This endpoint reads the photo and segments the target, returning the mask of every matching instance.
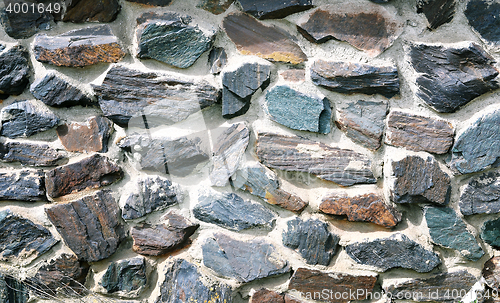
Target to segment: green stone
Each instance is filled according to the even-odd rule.
[[[496,248],[500,248],[500,218],[494,220],[486,221],[482,227],[481,232],[481,238],[487,243]]]

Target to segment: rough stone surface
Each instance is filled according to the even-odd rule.
[[[87,153],[96,152],[108,152],[108,142],[113,130],[113,123],[107,118],[100,116],[89,117],[84,123],[74,122],[58,126],[56,130],[59,138],[65,149],[71,152],[83,152]]]
[[[46,201],[44,175],[43,171],[39,170],[30,170],[8,171],[4,170],[0,172],[0,199],[3,200],[36,201]]]
[[[92,99],[80,89],[54,73],[50,73],[41,78],[40,78],[31,84],[30,91],[34,97],[40,100],[49,106],[58,107],[63,107],[77,105],[92,105]]]
[[[282,241],[285,246],[298,251],[305,260],[307,264],[315,265],[318,264],[327,266],[336,252],[336,247],[340,239],[338,236],[328,231],[328,224],[317,219],[311,219],[304,221],[299,218],[295,218],[287,222],[287,230],[282,232]]]
[[[11,138],[24,137],[28,137],[37,133],[45,131],[54,127],[61,121],[59,119],[54,113],[44,106],[34,101],[29,101],[26,100],[13,103],[1,109],[1,118],[2,122],[1,135]]]
[[[199,2],[196,7],[199,8],[203,9],[217,15],[224,13],[230,6],[234,1],[235,0],[199,0]]]
[[[470,25],[480,36],[483,39],[487,42],[496,46],[500,45],[500,29],[499,31],[500,21],[497,17],[500,13],[500,2],[496,0],[492,1],[482,0],[472,0],[468,2],[464,13]]]
[[[120,213],[119,208],[110,192],[108,191],[98,191],[96,193],[68,203],[56,204],[45,208],[46,214],[61,236],[66,244],[77,256],[79,260],[90,262],[95,262],[110,257],[117,249],[121,241],[125,238],[125,234],[122,223],[120,221]]]
[[[140,295],[147,285],[146,261],[144,257],[134,257],[136,258],[126,259],[111,263],[108,267],[104,275],[99,283],[106,291],[106,293],[119,295],[121,297],[134,298]]]
[[[292,89],[287,86],[276,86],[266,94],[266,102],[268,111],[272,120],[293,129],[304,130],[326,134],[330,132],[331,109],[329,99],[323,98],[312,97]]]
[[[95,154],[77,162],[58,167],[47,172],[45,176],[45,181],[48,197],[55,198],[92,188],[99,188],[113,183],[123,177],[123,172],[121,168],[105,156],[99,154]]]
[[[500,218],[498,219],[490,220],[485,222],[482,227],[481,230],[481,238],[487,243],[496,248],[500,248]]]
[[[63,159],[66,159],[66,155],[56,150],[45,144],[35,144],[23,142],[11,142],[1,143],[0,141],[0,160],[6,162],[18,162],[23,165],[36,166],[54,166]]]
[[[272,0],[268,1],[262,0],[238,0],[238,1],[242,7],[243,11],[259,19],[272,19],[283,18],[291,14],[307,10],[313,7],[312,0],[294,0],[290,1]]]
[[[127,0],[125,1],[132,2],[143,4],[150,6],[167,6],[171,4],[173,0]]]
[[[26,303],[30,298],[29,294],[29,290],[24,283],[23,283],[16,278],[10,275],[5,275],[0,272],[0,302],[5,303]]]
[[[358,93],[370,95],[379,94],[389,98],[399,94],[399,80],[397,67],[389,65],[385,66],[374,66],[362,63],[342,62],[331,62],[320,60],[316,60],[311,67],[311,78],[313,83],[319,86],[335,92],[346,94],[351,94]]]
[[[461,193],[459,203],[460,210],[463,215],[484,214],[492,214],[500,212],[500,172],[488,172],[476,177],[471,178]]]
[[[488,286],[494,290],[498,291],[500,288],[500,277],[499,272],[500,268],[499,266],[500,261],[500,257],[496,256],[491,258],[486,262],[485,263],[482,272],[482,276],[484,277],[486,285]]]
[[[297,69],[291,68],[280,73],[280,76],[283,77],[284,80],[291,82],[300,82],[305,81],[305,70],[303,69],[295,68]]]
[[[456,3],[455,0],[417,0],[417,13],[423,13],[426,17],[428,21],[428,27],[432,30],[436,29],[443,24],[451,22],[454,16]]]
[[[247,241],[241,241],[231,238],[224,234],[215,234],[214,237],[210,237],[206,239],[202,246],[203,254],[203,264],[207,267],[211,269],[219,275],[229,278],[232,278],[240,282],[249,282],[258,279],[264,278],[289,272],[291,269],[287,261],[283,259],[276,251],[274,246],[259,238]]]
[[[254,292],[249,301],[249,303],[285,303],[285,299],[283,295],[274,291],[263,288],[259,290],[255,292]]]
[[[88,22],[110,22],[115,20],[121,8],[118,0],[71,0],[69,6],[66,11],[62,21],[69,22],[79,23]]]
[[[106,24],[101,26],[84,28],[71,31],[65,33],[57,36],[37,35],[33,42],[35,59],[41,62],[59,66],[78,67],[82,67],[99,63],[109,63],[118,62],[126,55],[118,43],[117,37],[113,35],[111,28]]]
[[[215,75],[220,73],[227,63],[227,55],[223,47],[213,47],[209,54],[208,61],[208,62],[210,69],[210,73],[214,74]]]
[[[355,221],[370,222],[384,227],[391,228],[397,225],[401,221],[402,215],[393,207],[385,203],[383,196],[375,193],[352,196],[348,196],[343,194],[332,194],[323,198],[319,208],[321,212],[333,215],[346,216],[348,221]]]
[[[229,14],[223,19],[222,28],[235,45],[240,52],[245,55],[255,55],[268,60],[278,62],[288,62],[294,64],[298,64],[307,60],[307,57],[296,43],[292,39],[289,33],[278,27],[268,26],[258,21],[245,13],[238,12]]]
[[[457,44],[442,45],[410,44],[408,51],[411,63],[415,71],[419,74],[416,81],[418,89],[416,93],[424,102],[438,112],[451,113],[456,111],[477,97],[498,88],[498,83],[494,80],[499,72],[493,65],[494,59],[476,43],[470,42],[462,42]]]
[[[394,15],[381,6],[368,3],[345,3],[339,4],[323,6],[300,18],[297,25],[299,32],[312,42],[321,43],[334,39],[347,42],[358,49],[365,51],[371,56],[377,56],[392,45],[402,32],[403,24]],[[370,24],[370,26],[359,26],[362,24]]]
[[[365,155],[346,149],[342,149],[296,136],[287,136],[269,133],[259,133],[257,142],[256,153],[262,164],[272,168],[289,171],[308,172],[322,179],[334,182],[343,186],[349,186],[360,183],[377,183],[370,168],[371,162]]]
[[[363,146],[371,150],[376,150],[380,147],[385,125],[384,121],[388,110],[388,103],[381,101],[382,102],[358,100],[359,101],[340,104],[336,104],[336,126],[342,131],[354,142]]]
[[[462,219],[458,217],[453,209],[445,207],[424,207],[424,217],[425,217],[432,241],[437,244],[447,248],[455,249],[466,258],[472,261],[478,261],[485,253],[477,242],[475,238],[468,230],[466,225]]]
[[[274,213],[266,208],[261,204],[244,200],[234,193],[229,193],[221,194],[217,192],[208,192],[199,194],[198,203],[193,210],[193,214],[198,220],[218,225],[229,229],[238,231],[251,228],[258,227],[266,228],[270,229],[274,223],[275,217]]]
[[[16,13],[14,6],[16,3],[21,5],[23,4],[28,5],[28,9],[33,3],[35,6],[40,2],[33,0],[25,0],[21,1],[15,0],[4,0],[3,3],[5,8],[1,10],[0,19],[6,33],[11,37],[15,39],[24,39],[30,37],[41,30],[48,30],[54,26],[54,16],[49,13],[51,12],[45,11],[40,12],[37,10],[31,10],[29,9],[23,13],[20,8]],[[12,11],[6,11],[10,3]]]
[[[453,144],[454,134],[454,129],[452,125],[445,120],[441,119],[426,117],[398,111],[392,111],[387,118],[387,125],[385,143],[391,145],[401,147],[415,151],[424,151],[432,153],[441,154],[446,154]]]
[[[120,125],[127,125],[132,117],[147,121],[148,125],[154,123],[172,124],[184,120],[190,115],[216,103],[219,97],[219,90],[204,81],[198,81],[193,77],[180,79],[180,75],[138,71],[119,66],[114,66],[108,72],[101,86],[93,86],[98,98],[99,104],[104,115]]]
[[[29,75],[30,71],[29,60],[29,52],[22,46],[18,45],[6,50],[1,47],[0,60],[0,99],[4,99],[8,97],[8,95],[17,95],[21,94],[29,83]]]

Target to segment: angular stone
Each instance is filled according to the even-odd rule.
[[[30,71],[29,58],[29,53],[23,46],[18,45],[6,50],[2,47],[0,55],[0,66],[2,67],[0,70],[0,99],[4,99],[8,97],[8,95],[17,95],[21,94],[29,83],[29,75]]]
[[[354,294],[350,298],[344,299],[331,296],[322,297],[322,301],[326,299],[326,301],[333,302],[347,303],[352,300],[360,301],[367,298],[367,293],[373,291],[377,280],[377,276],[358,276],[342,273],[323,272],[304,268],[298,268],[294,273],[290,281],[288,289],[299,291],[305,299],[314,299],[313,293],[321,293],[324,289],[328,289],[328,294],[333,293],[341,293],[345,292]],[[361,289],[366,290],[362,293],[357,291]]]
[[[202,246],[203,256],[203,264],[214,271],[219,275],[229,278],[233,278],[239,282],[249,282],[254,280],[282,274],[289,272],[291,269],[287,261],[282,258],[276,251],[273,245],[260,238],[246,241],[240,241],[232,238],[224,234],[215,234],[214,237],[207,238]]]
[[[150,6],[167,6],[171,4],[172,0],[127,0],[125,1],[132,2],[143,4]]]
[[[360,93],[369,95],[380,94],[387,98],[391,98],[399,93],[399,81],[397,67],[389,65],[385,66],[374,66],[361,63],[339,62],[331,62],[320,60],[316,60],[311,68],[311,78],[313,83],[319,86],[332,91],[345,94],[349,94]]]
[[[496,256],[491,258],[487,261],[485,263],[482,272],[482,276],[483,276],[488,287],[492,288],[493,290],[498,291],[500,288],[500,271],[499,273],[500,267],[500,257]]]
[[[235,0],[200,0],[196,7],[199,8],[203,9],[217,15],[224,13],[230,6],[234,1]]]
[[[238,0],[244,12],[245,12],[259,19],[276,19],[283,18],[291,14],[307,10],[313,7],[312,0],[296,0],[290,1],[272,0],[268,1],[264,0]]]
[[[1,22],[6,33],[11,37],[15,39],[24,39],[30,37],[41,30],[48,30],[54,26],[54,16],[48,11],[44,10],[40,12],[36,9],[32,9],[32,5],[37,8],[39,1],[33,0],[3,0],[4,7],[0,15]],[[29,8],[24,12],[21,11],[23,4]],[[44,7],[48,7],[48,3],[44,2]],[[20,5],[17,11],[15,6]],[[55,2],[51,2],[51,6],[55,4]],[[6,9],[10,7],[9,11]]]
[[[72,0],[66,10],[63,20],[65,22],[83,23],[84,22],[111,22],[115,20],[121,8],[118,0]]]
[[[110,137],[113,132],[113,122],[106,118],[101,116],[94,116],[89,118],[84,123],[74,122],[58,126],[56,130],[59,138],[65,149],[71,152],[83,152],[87,153],[96,152],[107,152],[108,148],[108,142]]]
[[[0,261],[5,262],[13,262],[17,264],[28,264],[36,258],[51,249],[59,241],[54,238],[48,229],[16,214],[13,213],[8,209],[0,211]]]
[[[67,159],[66,155],[56,150],[45,144],[35,144],[23,142],[7,142],[5,143],[0,143],[0,160],[6,162],[18,162],[23,165],[38,166],[54,166],[63,159]]]
[[[9,275],[5,275],[0,273],[0,302],[5,303],[27,303],[31,299],[29,295],[29,290],[27,286],[21,281],[16,277]]]
[[[108,258],[116,251],[121,241],[125,239],[126,235],[122,224],[120,221],[120,211],[110,191],[99,191],[93,194],[71,202],[52,205],[45,208],[46,214],[61,236],[66,244],[77,256],[79,260],[90,262],[94,262]]]
[[[244,154],[249,142],[249,130],[244,123],[238,123],[232,125],[228,128],[218,137],[213,149],[212,165],[209,176],[212,186],[226,186],[230,177],[234,174],[243,158]]]
[[[467,19],[472,28],[479,34],[481,38],[487,42],[496,46],[500,45],[500,29],[499,31],[500,21],[497,16],[500,14],[500,1],[496,0],[489,1],[485,0],[472,0],[467,3],[467,6],[464,12]]]
[[[289,33],[278,27],[268,26],[258,21],[245,13],[238,12],[229,14],[223,19],[222,28],[241,53],[245,55],[255,55],[268,60],[278,62],[288,62],[294,64],[299,64],[307,60],[307,57],[296,43],[292,39]]]
[[[282,239],[283,245],[299,252],[306,261],[307,264],[315,265],[318,264],[327,266],[336,252],[336,248],[340,238],[336,235],[328,231],[328,224],[317,219],[311,219],[304,221],[299,218],[295,218],[287,222],[287,230],[282,232]]]
[[[140,218],[154,211],[162,210],[179,202],[177,195],[176,189],[172,183],[166,178],[158,176],[154,177],[149,177],[138,179],[136,181],[132,186],[131,193],[122,195],[121,200],[124,200],[122,211],[122,218],[126,220]]]
[[[417,13],[423,13],[426,17],[428,21],[428,27],[432,30],[436,29],[443,24],[451,22],[454,16],[456,3],[455,0],[417,0]]]
[[[58,107],[64,107],[76,105],[92,105],[92,98],[89,96],[80,89],[54,73],[49,73],[44,77],[39,79],[32,83],[30,90],[34,97],[40,100],[49,106]]]
[[[398,161],[391,161],[392,173],[387,178],[388,182],[392,181],[391,196],[392,201],[399,203],[433,203],[443,205],[448,203],[450,196],[451,189],[450,176],[440,169],[438,162],[433,157],[429,156],[425,159],[420,156],[408,156]]]
[[[384,197],[376,193],[371,193],[367,194],[350,196],[343,194],[332,194],[323,198],[319,208],[321,212],[328,214],[340,216],[347,216],[347,220],[352,221],[371,222],[378,225],[389,228],[395,227],[401,220],[402,216],[398,210],[384,202]]]
[[[199,225],[191,222],[182,216],[172,212],[170,212],[161,219],[166,221],[164,224],[151,226],[147,224],[132,227],[131,234],[134,242],[132,248],[136,253],[149,256],[157,256],[164,255],[186,245],[190,236],[195,232]]]
[[[108,72],[101,86],[93,86],[98,98],[100,107],[105,115],[119,125],[126,126],[131,118],[146,119],[148,124],[173,124],[184,120],[190,115],[216,103],[219,97],[219,90],[205,81],[200,81],[196,78],[192,77],[187,78],[173,73],[169,74],[150,72],[146,73],[119,66],[114,66]]]
[[[182,259],[176,259],[171,267],[166,270],[164,282],[160,285],[160,295],[154,303],[172,303],[179,302],[179,298],[184,298],[184,302],[209,302],[218,303],[231,302],[232,295],[231,288],[228,286],[219,282],[213,283],[206,285],[204,281],[207,281],[202,276],[196,266]]]
[[[305,70],[303,69],[289,69],[280,73],[280,75],[285,81],[296,82],[300,82],[305,81]]]
[[[139,296],[146,287],[148,282],[146,268],[146,261],[144,257],[137,257],[129,259],[123,260],[111,263],[108,267],[104,275],[99,283],[106,291],[106,293],[128,298],[135,298]]]
[[[495,248],[500,248],[500,236],[499,238],[500,230],[500,218],[492,220],[486,221],[483,225],[481,229],[481,239]]]
[[[297,28],[304,37],[313,42],[322,43],[334,39],[346,42],[358,49],[365,51],[371,56],[377,56],[391,46],[403,31],[403,23],[382,6],[376,5],[369,3],[345,3],[333,5],[325,5],[303,16],[297,23]],[[360,26],[360,24],[368,24],[371,26]]]
[[[373,174],[370,168],[371,162],[365,155],[346,149],[342,149],[296,136],[287,136],[269,133],[259,133],[257,142],[256,153],[262,164],[272,168],[289,171],[308,172],[322,179],[334,182],[342,186],[349,186],[360,183],[376,183],[376,179]]]
[[[492,214],[500,212],[500,172],[488,172],[476,177],[471,178],[461,193],[459,203],[460,210],[463,215],[484,214]]]
[[[53,64],[57,66],[78,67],[82,67],[100,63],[109,63],[118,62],[126,55],[118,43],[117,37],[113,35],[111,28],[107,25],[100,25],[102,26],[84,28],[70,31],[60,35],[51,37],[44,35],[37,35],[33,42],[35,59],[43,63]]]
[[[46,201],[44,175],[43,171],[39,170],[29,170],[9,171],[5,171],[0,172],[0,200],[38,201]]]
[[[86,189],[97,188],[111,184],[119,180],[123,177],[123,172],[121,168],[105,156],[99,154],[95,154],[77,162],[58,167],[52,170],[46,172],[45,179],[45,183],[47,191],[47,195],[52,198],[60,197],[65,195],[82,191]]]
[[[404,234],[398,233],[386,238],[378,239],[370,241],[359,242],[345,246],[345,249],[347,253],[356,263],[375,267],[384,272],[385,271],[392,268],[402,268],[415,270],[420,273],[429,272],[442,263],[439,257],[436,253],[427,250],[421,245],[411,240]]]
[[[285,303],[285,299],[283,295],[274,291],[263,288],[259,290],[255,292],[254,292],[249,301],[249,303]]]
[[[388,116],[385,143],[391,145],[405,148],[409,150],[418,151],[424,151],[432,153],[441,154],[446,154],[453,144],[454,134],[454,129],[451,123],[445,120],[441,119],[426,117],[398,111],[392,111]]]
[[[453,209],[445,207],[428,207],[430,206],[424,208],[424,214],[432,241],[441,246],[459,251],[462,256],[472,261],[478,261],[485,253],[477,242],[475,238],[468,230],[466,225],[463,220],[459,218]]]
[[[210,73],[214,74],[215,75],[220,73],[227,63],[227,55],[223,47],[213,47],[209,54],[208,60],[208,64],[210,68]]]
[[[331,109],[329,100],[326,98],[319,98],[310,96],[294,90],[287,86],[275,86],[273,89],[267,92],[266,97],[267,108],[272,120],[293,129],[304,130],[326,134],[330,132]]]
[[[384,120],[388,110],[388,104],[385,102],[367,101],[359,100],[355,102],[349,102],[336,106],[336,126],[342,131],[353,141],[371,150],[377,150],[381,145],[381,141],[385,125]]]
[[[454,112],[474,99],[499,87],[496,78],[499,72],[493,65],[494,59],[475,42],[462,42],[456,44],[442,45],[410,44],[409,49],[410,62],[418,75],[416,82],[418,89],[416,95],[428,105],[439,112],[450,113]]]
[[[11,138],[24,137],[28,137],[35,134],[55,127],[60,121],[58,117],[54,113],[44,106],[34,101],[29,101],[26,100],[13,103],[1,109],[1,121],[2,119],[1,135]]]

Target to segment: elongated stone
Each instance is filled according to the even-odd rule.
[[[190,115],[216,103],[219,97],[219,90],[214,87],[207,82],[195,77],[182,77],[182,75],[151,72],[146,73],[119,66],[114,66],[108,72],[102,84],[98,86],[92,85],[98,97],[99,104],[104,115],[120,125],[126,126],[131,118],[140,118],[146,120],[147,125],[153,126],[157,124],[172,124],[184,120]]]
[[[0,301],[8,303],[27,303],[30,298],[29,294],[29,290],[27,286],[21,281],[17,278],[10,275],[5,275],[0,273]]]
[[[436,253],[427,250],[419,244],[411,240],[404,234],[398,233],[386,238],[378,239],[370,241],[360,242],[354,243],[346,246],[345,249],[347,253],[356,263],[375,267],[384,272],[385,271],[392,268],[402,268],[411,269],[421,273],[429,272],[441,263],[441,261]]]
[[[49,73],[44,77],[37,80],[31,84],[30,91],[34,97],[40,100],[49,106],[58,107],[63,107],[77,105],[92,105],[92,98],[89,96],[80,89],[54,73]]]
[[[399,111],[392,111],[388,116],[385,143],[391,145],[406,148],[415,151],[424,151],[432,153],[441,154],[446,154],[453,144],[454,134],[454,127],[446,120],[415,115]]]
[[[0,200],[37,201],[46,201],[44,174],[42,170],[31,170],[9,171],[5,171],[0,172]]]
[[[29,61],[29,53],[23,46],[17,45],[9,49],[5,49],[3,45],[0,50],[0,66],[3,66],[0,70],[0,99],[4,99],[8,97],[8,95],[17,95],[21,94],[29,83],[29,74],[30,70]]]
[[[99,284],[107,291],[105,293],[119,295],[120,297],[131,298],[136,298],[143,292],[147,285],[146,261],[144,257],[136,257],[111,263],[108,267]]]
[[[459,204],[460,210],[463,215],[484,214],[492,214],[500,212],[500,172],[488,172],[476,177],[471,178],[461,193]]]
[[[47,30],[51,28],[55,25],[54,20],[54,16],[47,10],[38,11],[38,5],[40,2],[33,0],[7,0],[3,1],[4,5],[0,17],[1,22],[6,33],[11,37],[15,39],[24,39],[30,37],[41,30]],[[48,1],[43,3],[45,8],[48,7]],[[53,6],[56,2],[50,2]],[[61,9],[60,2],[57,2]],[[24,4],[24,13],[22,10]]]
[[[467,6],[464,12],[467,19],[471,27],[478,33],[480,37],[488,43],[496,46],[500,45],[500,29],[499,31],[500,21],[497,17],[500,13],[500,1],[496,0],[491,1],[481,0],[472,0],[467,3]]]
[[[125,1],[132,2],[143,4],[150,6],[167,6],[171,4],[172,2],[172,0],[127,0]]]
[[[269,133],[259,133],[257,142],[256,153],[262,164],[272,168],[289,171],[308,172],[322,179],[334,182],[343,186],[349,186],[360,183],[376,183],[376,180],[370,168],[371,162],[365,155],[346,149],[342,149],[296,136],[293,137]]]
[[[210,69],[210,73],[215,74],[219,74],[225,66],[227,63],[227,55],[223,47],[213,47],[209,54],[208,61],[208,62]]]
[[[60,119],[51,111],[46,107],[34,101],[28,101],[24,100],[13,103],[1,109],[1,120],[2,122],[1,135],[11,138],[24,137],[28,137],[40,132],[45,131],[54,127],[60,122]]]
[[[266,98],[267,108],[272,120],[293,129],[304,130],[326,134],[330,132],[331,109],[329,100],[325,98],[312,97],[294,90],[287,86],[276,86],[266,94]]]
[[[65,33],[57,36],[37,35],[33,42],[35,59],[41,62],[59,66],[78,67],[82,67],[99,63],[109,63],[118,62],[126,55],[118,43],[117,37],[113,35],[111,28],[106,24],[101,26],[84,28],[71,31]]]
[[[369,95],[380,94],[388,98],[392,97],[399,94],[399,80],[397,67],[392,65],[380,66],[374,66],[362,63],[340,62],[331,62],[320,60],[316,60],[311,68],[311,78],[314,84],[332,91],[345,94],[361,93]]]
[[[500,217],[499,219],[495,219],[487,221],[484,223],[481,229],[481,238],[487,243],[496,248],[500,248],[500,237],[498,236],[500,232]]]
[[[428,27],[433,30],[446,23],[451,22],[454,16],[456,4],[455,0],[417,0],[417,13],[423,13],[426,17],[428,21]]]
[[[7,142],[5,143],[0,143],[0,160],[6,162],[18,162],[23,165],[36,166],[53,166],[62,160],[67,158],[65,154],[58,151],[45,144],[36,144],[21,142]]]
[[[483,267],[482,274],[485,280],[485,283],[491,288],[497,292],[500,288],[500,277],[499,273],[500,269],[500,257],[496,256],[491,258],[487,261],[485,263]]]
[[[268,1],[260,0],[238,0],[242,7],[243,11],[259,19],[274,19],[283,18],[291,14],[307,10],[313,7],[312,0],[298,0],[288,1],[272,0]]]
[[[268,289],[263,288],[253,293],[249,301],[249,303],[285,303],[285,300],[284,295]]]
[[[294,82],[301,82],[305,81],[305,71],[304,69],[300,69],[292,68],[279,73],[281,74],[280,75],[285,81]]]
[[[419,74],[416,81],[418,88],[416,94],[428,105],[439,112],[452,113],[476,98],[499,87],[495,79],[499,72],[493,65],[494,59],[475,42],[462,42],[455,44],[442,45],[420,44],[410,44],[408,52],[414,69]]]
[[[67,6],[63,19],[64,22],[72,22],[76,23],[91,22],[111,22],[115,20],[121,8],[118,0],[71,0],[68,8]]]
[[[58,126],[56,130],[60,141],[67,150],[73,152],[83,152],[87,153],[94,152],[107,152],[108,148],[108,142],[110,137],[113,132],[113,123],[107,118],[100,116],[89,117],[84,123],[74,122]]]
[[[279,27],[268,26],[258,21],[245,13],[238,12],[229,14],[222,20],[222,28],[240,52],[245,55],[255,55],[268,60],[278,62],[288,62],[294,64],[298,64],[307,60],[307,56],[303,52],[297,44],[293,41],[288,33]]]
[[[199,0],[199,2],[196,7],[199,8],[203,9],[217,15],[224,13],[230,6],[234,1],[235,0]]]

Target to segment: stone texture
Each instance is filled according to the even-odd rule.
[[[415,270],[420,273],[429,272],[441,263],[441,261],[436,253],[427,250],[421,245],[411,240],[404,234],[398,233],[386,238],[378,239],[370,241],[359,242],[348,245],[345,248],[348,255],[357,263],[375,267],[382,271],[394,268],[402,268]]]
[[[28,291],[29,291],[25,284],[21,282],[18,278],[10,275],[5,275],[0,272],[0,302],[5,303],[26,303],[30,298]]]
[[[262,288],[253,293],[249,301],[249,303],[285,303],[285,300],[283,295],[274,291],[263,288]]]
[[[98,191],[92,195],[86,196],[77,200],[67,203],[56,204],[45,208],[46,214],[61,236],[66,244],[77,256],[79,260],[90,262],[94,262],[108,258],[116,251],[121,241],[126,238],[122,223],[120,221],[120,211],[110,191]]]
[[[500,288],[500,280],[499,269],[500,257],[496,256],[491,258],[487,261],[485,263],[482,272],[482,276],[483,276],[488,287],[492,288],[494,290],[498,291]]]
[[[210,52],[209,55],[208,60],[208,64],[210,68],[210,73],[214,74],[215,75],[220,73],[227,63],[227,55],[223,47],[213,47]]]
[[[499,31],[500,21],[497,17],[500,13],[500,2],[497,0],[490,1],[484,0],[472,0],[467,3],[467,6],[464,12],[467,19],[472,28],[478,33],[483,40],[495,46],[500,45],[500,29]]]
[[[132,2],[143,4],[150,6],[167,6],[171,4],[172,2],[172,0],[127,0],[125,1]]]
[[[111,22],[115,20],[121,8],[118,0],[71,0],[69,5],[66,10],[63,20],[65,22],[83,23],[84,22]]]
[[[18,162],[23,165],[36,166],[53,166],[62,160],[66,159],[66,155],[56,150],[45,144],[35,144],[23,142],[9,142],[1,143],[0,141],[0,160],[6,162]]]
[[[481,238],[487,243],[496,248],[500,248],[500,218],[496,219],[490,220],[484,223],[481,229]]]
[[[305,81],[305,70],[303,69],[295,69],[291,68],[280,73],[280,75],[285,81],[294,82],[300,82]]]
[[[432,153],[441,154],[446,154],[453,144],[454,134],[454,127],[446,120],[421,116],[399,111],[392,111],[388,116],[385,143],[391,145],[405,148],[409,150],[418,151],[424,151]]]
[[[25,100],[23,101],[18,101],[2,108],[1,113],[2,126],[0,135],[11,138],[24,137],[28,137],[40,132],[43,132],[56,126],[61,121],[54,113],[44,106],[34,101],[29,101]]]
[[[217,139],[213,148],[213,155],[211,160],[212,164],[209,177],[212,186],[226,186],[230,177],[234,174],[243,158],[244,154],[249,142],[249,130],[245,124],[246,123],[238,123],[232,125],[223,132]]]
[[[219,97],[219,90],[205,81],[196,81],[200,78],[190,77],[179,77],[181,75],[150,72],[145,73],[120,66],[114,66],[108,72],[102,84],[93,87],[97,95],[100,107],[105,115],[119,125],[126,126],[131,118],[146,119],[147,125],[154,124],[173,124],[184,120],[190,115],[216,103]]]
[[[451,189],[450,176],[441,170],[437,161],[431,156],[424,158],[420,156],[408,156],[398,161],[391,161],[392,174],[386,179],[389,183],[392,178],[392,183],[387,184],[391,189],[391,200],[397,203],[433,203],[441,205],[447,204],[449,200]]]
[[[331,62],[320,60],[316,60],[311,67],[311,78],[313,83],[324,88],[338,93],[349,94],[357,93],[370,95],[379,94],[387,98],[391,98],[399,93],[399,80],[397,67],[392,65],[380,66],[374,66],[362,63],[342,62]]]
[[[269,133],[259,133],[257,142],[256,153],[262,164],[272,168],[289,171],[308,172],[322,179],[334,182],[343,186],[349,186],[360,183],[377,183],[370,168],[371,162],[365,155],[346,149],[342,149],[296,136],[287,136]]]
[[[89,118],[84,123],[74,122],[58,126],[56,130],[59,138],[65,149],[71,152],[82,152],[86,153],[97,152],[108,152],[108,142],[110,137],[113,132],[113,122],[106,118],[101,116],[94,116]]]
[[[89,96],[80,89],[54,73],[50,73],[41,78],[40,78],[31,84],[30,91],[34,97],[43,102],[47,105],[55,107],[64,107],[76,105],[90,105],[93,103],[91,97]]]
[[[430,234],[431,238],[433,242],[444,247],[456,250],[464,257],[472,261],[478,261],[485,253],[477,242],[474,236],[469,232],[465,223],[461,218],[459,218],[453,209],[445,207],[424,207],[424,214]]]
[[[114,294],[121,297],[132,298],[138,297],[146,287],[148,282],[146,268],[146,261],[144,257],[136,257],[129,259],[121,260],[116,262],[112,262],[108,267],[99,284],[105,289],[107,294]]]
[[[327,296],[322,297],[322,301],[346,303],[352,300],[359,301],[363,300],[367,298],[367,292],[373,292],[377,280],[377,276],[359,276],[342,273],[323,272],[304,268],[298,268],[294,273],[287,289],[296,290],[302,293],[305,298],[310,300],[315,298],[313,294],[316,293],[322,293],[324,289],[328,290]],[[340,298],[335,299],[335,296],[330,296],[330,294],[340,293],[341,294],[345,292],[352,295],[347,298]],[[366,290],[362,293],[357,291],[361,289]]]
[[[45,182],[48,196],[52,198],[60,197],[65,195],[82,191],[86,189],[97,188],[111,184],[119,180],[123,177],[123,172],[121,168],[105,156],[99,154],[95,154],[77,162],[58,167],[52,170],[46,172]]]
[[[8,97],[8,95],[17,95],[21,94],[29,83],[29,75],[30,71],[29,58],[29,53],[23,46],[17,45],[9,49],[4,49],[2,44],[0,56],[0,99],[4,99]]]
[[[304,221],[299,218],[295,218],[287,222],[287,230],[282,232],[282,239],[283,245],[299,252],[301,256],[305,259],[307,264],[315,265],[317,264],[327,266],[336,252],[336,248],[340,238],[336,235],[328,231],[328,224],[317,219],[311,219]]]
[[[403,28],[402,22],[398,19],[384,7],[368,3],[342,3],[344,4],[329,5],[323,6],[302,17],[298,20],[297,25],[299,32],[312,42],[321,43],[334,39],[347,42],[358,49],[365,51],[371,56],[377,56],[392,45],[402,32]],[[360,26],[360,24],[368,24],[371,26]]]
[[[5,0],[2,1],[4,5],[0,17],[1,22],[6,33],[11,37],[15,39],[24,39],[30,37],[41,30],[48,30],[54,26],[54,16],[47,11],[40,12],[36,9],[34,10],[30,9],[33,4],[37,6],[40,1],[30,0],[25,0],[21,1],[15,0]],[[21,5],[23,4],[28,5],[28,10],[24,12],[20,11],[16,11],[14,6],[16,3]],[[6,11],[10,4],[11,11]],[[50,3],[54,5],[55,1]],[[48,3],[44,3],[46,7]]]
[[[274,19],[283,18],[291,14],[307,10],[313,7],[312,0],[296,0],[290,1],[272,0],[268,1],[262,0],[238,0],[244,12],[245,12],[259,19]]]
[[[359,100],[336,105],[336,126],[342,131],[354,142],[374,151],[380,147],[385,125],[384,120],[387,114],[388,108],[388,104],[382,101],[380,102]]]
[[[488,172],[475,177],[471,178],[461,193],[459,203],[460,210],[463,215],[484,214],[492,214],[500,212],[500,172]]]
[[[10,171],[4,170],[0,172],[0,200],[38,201],[46,201],[44,175],[43,171],[39,170],[26,170]]]
[[[266,94],[266,101],[267,107],[271,120],[291,128],[299,130],[304,130],[326,134],[330,132],[331,109],[329,100],[325,98],[312,97],[292,89],[287,86],[276,86]]]
[[[209,192],[201,192],[198,198],[198,203],[193,209],[193,214],[198,220],[215,224],[228,229],[239,231],[246,229],[258,227],[271,229],[274,223],[275,219],[274,213],[266,208],[261,204],[245,200],[233,193],[226,193],[222,194],[214,191]]]
[[[203,264],[207,267],[211,269],[219,275],[237,280],[239,282],[248,282],[263,278],[286,273],[291,270],[287,261],[283,259],[276,251],[273,245],[260,238],[246,241],[242,241],[231,238],[224,234],[215,234],[214,237],[207,238],[202,246],[203,256]]]
[[[224,13],[230,6],[234,1],[235,0],[199,0],[199,2],[196,7],[199,8],[203,9],[217,15]]]
[[[107,25],[100,26],[73,30],[57,36],[37,35],[33,42],[35,59],[43,63],[46,63],[58,66],[81,67],[92,65],[99,63],[109,63],[118,62],[126,55],[118,43],[117,37],[113,35],[111,28]]]
[[[401,221],[402,215],[398,210],[384,202],[384,197],[376,193],[369,193],[360,195],[350,196],[343,194],[331,194],[323,198],[319,208],[321,212],[328,214],[340,216],[346,216],[348,221],[354,221],[369,222],[388,228],[394,227]]]
[[[418,76],[416,82],[418,88],[416,94],[428,105],[439,112],[450,113],[454,112],[474,99],[499,87],[495,79],[499,72],[493,65],[494,59],[475,42],[462,42],[461,43],[445,45],[410,44],[408,50],[410,61]]]
[[[307,60],[307,57],[296,43],[292,39],[289,33],[278,27],[268,26],[258,21],[245,13],[238,12],[229,14],[222,20],[222,28],[235,45],[240,52],[245,55],[255,55],[274,62],[288,62],[294,64],[298,64]]]
[[[423,13],[426,17],[428,21],[428,27],[432,30],[436,29],[443,24],[451,22],[454,16],[456,3],[455,0],[417,0],[417,13]]]

